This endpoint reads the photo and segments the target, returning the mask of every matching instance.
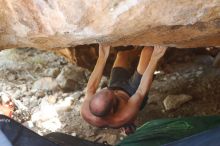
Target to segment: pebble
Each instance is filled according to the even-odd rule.
[[[63,92],[62,97],[66,97],[70,94],[67,93],[64,93]]]
[[[20,98],[22,94],[20,90],[16,90],[14,94],[13,95],[12,94],[13,98],[18,99]]]
[[[41,98],[45,96],[46,95],[44,91],[40,90],[41,91],[37,91],[35,94],[36,97],[37,95],[37,98]]]
[[[49,68],[45,70],[44,73],[45,76],[50,77],[56,78],[59,74],[60,72],[59,68]]]
[[[35,94],[35,92],[29,91],[30,92],[25,92],[24,95],[29,96],[31,96]]]
[[[109,133],[103,133],[101,134],[100,134],[96,137],[98,138],[99,137],[103,137],[101,138],[106,140],[108,144],[112,145],[116,143],[117,141],[117,135]]]
[[[5,89],[10,90],[13,88],[10,86],[9,86]]]
[[[171,80],[176,80],[177,79],[174,75],[173,77],[172,75]]]
[[[32,121],[27,121],[22,124],[22,125],[30,129],[34,127],[34,123],[33,125]]]
[[[196,77],[198,77],[204,72],[202,71],[197,71],[196,73]]]
[[[74,99],[78,100],[83,94],[81,91],[77,91],[79,92],[76,92],[72,95]]]
[[[48,102],[51,104],[55,104],[57,101],[57,96],[55,95],[51,95],[47,97]]]
[[[7,77],[7,78],[9,81],[13,81],[17,79],[16,75],[12,74],[9,74]]]
[[[0,101],[4,103],[6,103],[10,101],[10,99],[9,95],[4,93],[5,92],[1,92],[0,94],[0,98],[1,100]]]
[[[183,76],[186,78],[187,78],[191,75],[189,74],[184,74]]]
[[[20,88],[22,93],[27,92],[27,86],[25,85],[21,85]]]
[[[203,67],[201,66],[197,69],[202,70],[203,70]]]
[[[38,98],[35,96],[31,96],[33,97],[29,97],[30,101],[29,105],[30,103],[30,106],[29,108],[32,108],[38,106]]]
[[[180,76],[180,75],[177,71],[175,74],[176,76]]]
[[[75,132],[70,134],[72,135],[71,136],[77,137],[75,136],[77,136]]]
[[[167,77],[164,77],[163,80],[166,81],[167,79]]]

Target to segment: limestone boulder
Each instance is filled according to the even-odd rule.
[[[105,43],[115,46],[124,45],[148,45],[161,44],[176,47],[187,47],[220,46],[220,0],[131,0],[46,0],[0,0],[0,49],[19,47],[32,47],[44,49],[55,49],[61,47],[68,47],[82,44]]]
[[[86,83],[87,83],[88,79],[86,75],[88,72],[88,71],[80,67],[78,67],[74,65],[68,65],[70,66],[65,66],[62,70],[60,74],[57,76],[56,80],[60,87],[65,91],[71,91],[82,90],[84,88]]]
[[[163,102],[165,109],[165,110],[169,111],[170,110],[179,108],[181,105],[191,100],[192,98],[192,96],[183,94],[179,94],[181,95],[169,95],[165,98]]]
[[[55,79],[54,79],[50,77],[46,77],[42,78],[36,81],[35,82],[32,87],[33,92],[35,92],[39,90],[48,91],[59,91],[60,89],[59,85],[58,84]]]

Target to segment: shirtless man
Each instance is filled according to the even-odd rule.
[[[147,94],[150,88],[153,78],[154,72],[160,59],[164,54],[167,48],[160,46],[155,46],[154,49],[151,47],[143,47],[137,69],[133,75],[134,76],[129,76],[128,68],[129,66],[129,51],[122,51],[118,52],[111,73],[109,86],[107,88],[103,89],[96,93],[96,91],[100,82],[103,72],[110,50],[110,46],[105,46],[99,45],[99,57],[95,66],[94,70],[91,75],[88,83],[86,93],[83,104],[81,108],[81,114],[84,119],[85,120],[92,125],[99,127],[103,127],[120,128],[133,123],[137,116],[139,110],[143,108],[147,100]],[[132,132],[136,129],[128,129],[127,134]]]

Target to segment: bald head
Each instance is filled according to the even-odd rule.
[[[108,89],[104,89],[94,95],[91,100],[89,106],[90,110],[92,114],[99,117],[103,117],[109,114],[111,110],[113,105],[113,101],[114,95],[113,91]]]

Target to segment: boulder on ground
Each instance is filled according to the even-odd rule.
[[[61,88],[66,91],[72,91],[79,90],[85,87],[85,85],[87,82],[86,70],[82,68],[78,67],[75,65],[67,65],[69,66],[65,66],[62,70],[61,73],[57,76],[56,80]]]
[[[176,109],[178,108],[183,104],[191,100],[192,98],[192,96],[183,94],[179,95],[169,95],[165,98],[163,102],[165,109],[165,110],[169,111],[168,110]]]
[[[50,77],[46,77],[42,78],[36,81],[35,82],[32,87],[32,90],[35,91],[41,90],[46,91],[59,91],[60,89],[59,85],[58,84],[55,79],[54,79]]]
[[[44,71],[44,75],[48,77],[52,77],[56,78],[59,74],[60,72],[59,68],[49,68]]]

